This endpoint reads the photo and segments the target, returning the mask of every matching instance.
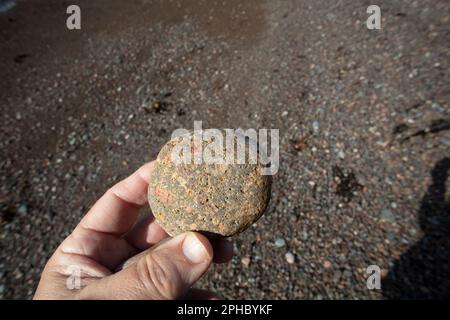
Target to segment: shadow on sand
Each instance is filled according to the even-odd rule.
[[[436,163],[431,173],[432,182],[423,198],[418,215],[419,223],[424,235],[418,242],[406,251],[394,265],[382,282],[383,296],[388,299],[450,299],[450,202],[446,197],[446,182],[450,169],[450,158],[445,158]]]

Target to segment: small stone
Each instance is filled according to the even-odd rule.
[[[442,142],[445,146],[449,146],[450,148],[450,139],[446,139],[444,138],[441,140]]]
[[[136,95],[139,95],[144,88],[144,86],[139,86],[136,91]]]
[[[283,111],[282,113],[282,117],[286,117],[288,115],[288,111]]]
[[[283,238],[279,238],[275,240],[274,245],[278,248],[284,247],[286,244],[285,240]]]
[[[396,234],[392,232],[388,232],[386,236],[386,237],[391,243],[395,244],[397,242],[396,239]]]
[[[409,233],[413,236],[414,236],[418,233],[417,232],[416,228],[413,227],[409,229]]]
[[[26,215],[28,212],[28,208],[26,204],[21,204],[17,210],[17,212],[21,215]]]
[[[337,156],[341,159],[345,159],[345,152],[341,150],[339,150],[337,154]]]
[[[387,209],[383,209],[381,215],[381,219],[388,222],[395,222],[395,217],[391,210]]]
[[[336,17],[333,13],[329,12],[326,16],[327,20],[334,22],[336,19]]]
[[[340,279],[342,275],[342,272],[340,270],[336,270],[334,273],[333,278],[333,282],[335,283],[339,283]]]
[[[326,260],[323,262],[323,267],[326,269],[330,269],[332,267],[332,263],[330,261]]]
[[[417,76],[418,75],[418,71],[417,69],[413,69],[409,74],[408,76],[409,78],[413,78]]]
[[[342,275],[344,278],[350,278],[352,276],[352,272],[349,270],[345,270]]]
[[[302,238],[304,241],[308,240],[308,234],[306,230],[304,230],[302,236]]]
[[[444,112],[446,110],[437,103],[432,103],[431,108],[440,112]]]
[[[285,258],[287,262],[287,263],[292,264],[295,262],[295,258],[294,254],[290,253],[292,252],[288,252],[285,254]]]
[[[249,257],[247,256],[246,256],[242,258],[241,261],[242,265],[246,268],[248,267],[251,261]]]
[[[319,131],[319,121],[313,121],[312,125],[314,133],[318,133]]]

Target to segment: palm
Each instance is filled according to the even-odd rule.
[[[35,297],[55,299],[66,298],[90,298],[87,288],[91,283],[112,275],[125,264],[128,266],[134,263],[137,259],[131,259],[149,248],[153,249],[155,245],[168,236],[150,214],[137,223],[139,211],[147,202],[147,190],[155,163],[151,162],[143,166],[133,174],[108,190],[86,214],[75,229],[63,242],[57,249],[47,264],[38,287]],[[232,255],[229,244],[224,246],[224,241],[218,240],[213,245],[215,262],[225,262],[231,259]],[[68,290],[73,277],[78,277],[79,290]],[[195,291],[194,296],[200,298],[211,297],[211,293]]]

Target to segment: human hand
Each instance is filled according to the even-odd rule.
[[[220,298],[216,293],[190,288],[207,270],[212,262],[222,263],[231,260],[233,253],[232,244],[228,240],[222,239],[211,241],[201,234],[194,232],[185,233],[172,238],[168,236],[151,215],[136,223],[139,213],[139,209],[147,203],[147,189],[155,163],[150,161],[133,174],[110,188],[96,203],[83,218],[75,229],[60,245],[45,266],[34,299],[176,299],[180,298],[193,299],[209,299]]]

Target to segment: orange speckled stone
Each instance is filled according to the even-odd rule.
[[[270,198],[271,176],[260,175],[261,166],[259,161],[255,164],[236,164],[236,159],[230,164],[186,164],[174,163],[172,155],[176,145],[180,143],[181,138],[174,138],[163,147],[158,156],[148,191],[148,199],[154,216],[164,230],[172,236],[188,231],[196,231],[228,237],[242,232],[260,218],[267,206]],[[198,148],[191,132],[189,137],[194,156]],[[201,145],[205,146],[211,141],[203,140]]]

